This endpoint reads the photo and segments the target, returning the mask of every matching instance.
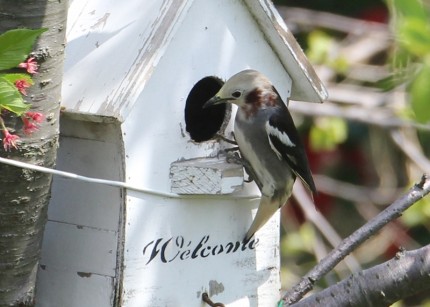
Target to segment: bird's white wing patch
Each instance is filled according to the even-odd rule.
[[[269,144],[271,148],[277,156],[279,160],[282,160],[282,156],[281,154],[276,148],[273,144],[270,138],[271,137],[268,137],[269,143]]]
[[[278,150],[274,147],[270,138],[271,135],[279,139],[282,143],[283,144],[288,147],[293,147],[297,146],[294,144],[286,133],[271,125],[269,121],[267,121],[266,124],[266,128],[267,134],[269,137],[269,141],[271,148],[272,146],[273,151],[275,151],[279,158],[281,155]]]
[[[276,147],[274,146],[270,137],[271,136],[275,137],[281,141],[285,146],[290,147],[294,147],[296,146],[291,140],[286,133],[281,131],[275,127],[271,125],[269,121],[267,121],[265,125],[265,128],[268,135],[269,143],[272,149],[276,154],[279,159],[282,160],[282,155]]]

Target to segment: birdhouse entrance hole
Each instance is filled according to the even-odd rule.
[[[186,131],[190,134],[191,139],[196,142],[202,142],[207,141],[213,138],[217,132],[222,133],[229,120],[231,111],[231,106],[228,104],[222,104],[203,109],[203,105],[218,92],[224,83],[219,77],[209,76],[203,78],[194,85],[189,94],[186,101],[185,112]]]

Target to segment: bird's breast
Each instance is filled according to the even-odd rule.
[[[235,137],[242,155],[249,163],[262,185],[262,191],[265,195],[270,196],[281,191],[290,190],[294,181],[292,173],[285,160],[279,158],[277,154],[272,149],[269,143],[268,137],[264,127],[266,120],[246,120],[237,115],[234,129]]]

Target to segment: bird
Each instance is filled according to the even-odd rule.
[[[257,212],[243,240],[247,243],[261,227],[285,204],[292,194],[293,184],[298,176],[311,193],[317,193],[304,147],[287,106],[270,80],[263,74],[255,70],[247,69],[236,74],[226,81],[214,96],[204,103],[203,108],[206,108],[223,103],[230,103],[238,106],[234,123],[234,137],[237,143],[241,157],[246,170],[256,183],[261,193],[261,197]]]

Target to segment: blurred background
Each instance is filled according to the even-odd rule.
[[[314,198],[317,210],[313,206],[307,193],[299,187],[295,189],[293,199],[282,210],[283,233],[281,239],[283,289],[290,287],[332,249],[337,243],[376,215],[420,179],[423,173],[430,173],[430,124],[430,11],[428,3],[417,0],[367,0],[355,1],[333,0],[276,0],[275,6],[304,50],[329,92],[329,100],[320,106],[301,102],[290,102],[290,109],[306,143],[311,166],[319,193]],[[401,249],[411,250],[430,244],[430,198],[426,197],[407,210],[401,218],[387,225],[379,234],[368,240],[321,282],[317,286],[323,288],[346,277],[352,272],[370,267],[390,259]],[[430,293],[422,293],[396,303],[392,306],[430,306]]]

